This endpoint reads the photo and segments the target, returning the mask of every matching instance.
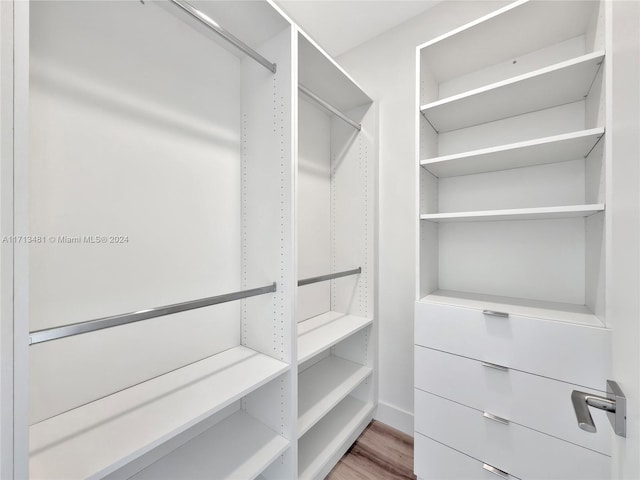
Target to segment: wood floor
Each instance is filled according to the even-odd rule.
[[[365,430],[356,442],[329,474],[326,480],[392,480],[417,479],[413,474],[413,438],[378,421],[373,421]]]

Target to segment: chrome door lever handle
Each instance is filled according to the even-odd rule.
[[[600,396],[576,390],[572,391],[571,398],[579,427],[587,432],[594,433],[597,431],[595,424],[588,408],[593,407],[607,412],[611,424],[616,434],[626,438],[626,398],[617,383],[609,380],[607,382],[607,397]]]
[[[574,409],[578,422],[580,428],[591,433],[595,433],[597,430],[589,410],[589,406],[612,412],[616,412],[616,403],[603,397],[580,391],[574,390],[571,395],[571,397]]]

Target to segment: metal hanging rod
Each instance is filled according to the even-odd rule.
[[[208,16],[185,1],[181,0],[171,0],[171,2],[179,7],[224,39],[265,67],[273,73],[276,73],[277,67],[276,63],[272,63],[232,34],[223,28],[216,22]]]
[[[357,123],[351,119],[339,110],[312,92],[303,85],[299,84],[299,91],[344,121],[350,125],[354,128],[359,131],[362,129],[361,124]]]
[[[153,318],[205,307],[273,292],[277,290],[276,282],[268,286],[246,290],[185,302],[124,314],[107,317],[73,324],[30,332],[30,345],[36,344],[95,331],[137,322]]]
[[[349,270],[320,276],[303,279],[298,281],[298,286],[302,286],[320,282],[334,279],[347,276],[359,274],[362,272],[362,268],[358,267],[357,269]]]

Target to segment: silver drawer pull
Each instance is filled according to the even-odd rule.
[[[511,477],[508,473],[501,470],[485,463],[483,465],[483,469],[487,470],[487,471],[504,479],[507,480]]]
[[[488,419],[492,420],[505,425],[509,425],[510,421],[504,418],[491,414],[487,412],[483,412],[483,416]]]
[[[483,310],[483,314],[485,315],[498,317],[503,318],[509,318],[509,313],[491,310]]]
[[[481,362],[483,366],[489,368],[505,372],[509,371],[509,368],[504,366],[488,362]]]

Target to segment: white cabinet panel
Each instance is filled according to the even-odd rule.
[[[496,480],[496,475],[483,468],[483,463],[473,458],[463,454],[419,433],[416,432],[414,450],[414,471],[419,478],[425,480]],[[509,475],[507,479],[516,479],[516,477]]]
[[[514,315],[507,318],[485,315],[482,310],[454,307],[424,302],[416,302],[415,343],[419,345],[505,366],[596,389],[602,388],[610,370],[609,362],[602,360],[610,358],[610,330],[607,329]]]
[[[594,420],[599,428],[596,434],[583,431],[578,427],[570,398],[573,389],[587,390],[579,386],[511,369],[503,370],[484,365],[479,361],[418,346],[415,349],[415,387],[420,389],[479,410],[485,411],[533,429],[609,455],[611,454],[611,437],[605,412],[593,409]],[[591,390],[595,395],[606,395],[602,392]]]
[[[603,479],[610,477],[610,457],[519,425],[514,423],[504,424],[484,417],[483,412],[416,389],[415,406],[415,428],[417,432],[426,433],[446,445],[500,469],[522,478],[570,480]]]

